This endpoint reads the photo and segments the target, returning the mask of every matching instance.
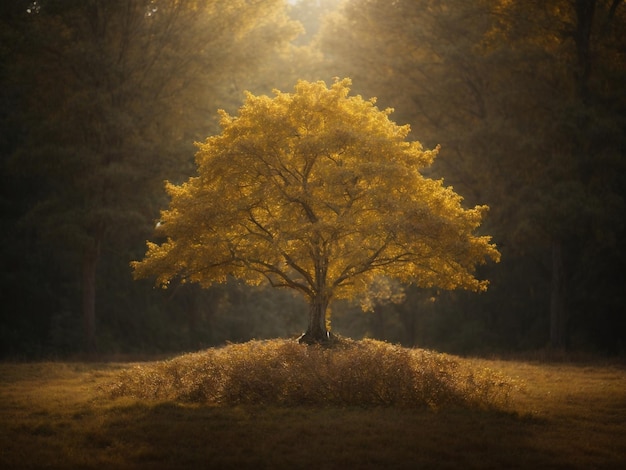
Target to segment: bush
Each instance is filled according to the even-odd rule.
[[[331,347],[307,346],[286,340],[254,341],[184,355],[170,360],[132,367],[121,372],[114,382],[105,387],[104,391],[109,397],[130,396],[145,399],[161,399],[222,405],[249,404],[363,406],[391,406],[439,408],[444,406],[477,407],[495,407],[507,401],[513,382],[491,369],[474,367],[459,359],[447,355],[419,349],[409,349],[374,340],[356,341],[341,339]]]

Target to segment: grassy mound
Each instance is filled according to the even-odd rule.
[[[302,345],[288,340],[252,341],[180,356],[170,360],[143,365],[124,370],[103,390],[111,397],[129,396],[146,399],[169,400],[224,405],[247,404],[363,406],[444,407],[496,407],[507,401],[513,382],[495,371],[470,365],[467,361],[426,350],[409,349],[374,340],[353,341],[342,339],[330,348]]]

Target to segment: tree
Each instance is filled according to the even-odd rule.
[[[171,204],[161,215],[160,234],[167,239],[159,244],[149,242],[146,258],[133,264],[136,277],[156,276],[158,284],[165,287],[175,276],[207,286],[233,276],[253,285],[268,282],[271,286],[295,289],[304,295],[309,305],[309,325],[301,341],[309,343],[324,341],[328,336],[326,323],[328,306],[333,299],[352,298],[366,290],[379,275],[424,286],[485,290],[488,282],[474,277],[476,265],[499,258],[499,253],[488,237],[474,235],[488,207],[462,208],[462,198],[440,180],[426,179],[420,172],[431,164],[438,150],[424,150],[418,141],[406,142],[410,126],[399,126],[389,119],[390,109],[381,110],[359,96],[348,96],[350,80],[345,78],[328,88],[324,82],[299,81],[293,94],[275,91],[275,97],[248,95],[236,118],[221,112],[222,134],[208,138],[196,153],[197,174],[182,185],[167,184]]]
[[[524,100],[509,100],[509,109],[518,109],[512,120],[520,129],[528,129],[535,140],[532,160],[535,170],[520,180],[525,197],[527,210],[520,212],[532,222],[532,230],[525,230],[528,241],[550,245],[550,345],[556,348],[567,348],[575,322],[581,330],[605,329],[608,338],[616,339],[615,333],[611,333],[623,311],[623,255],[615,240],[623,234],[624,188],[624,123],[626,119],[623,82],[626,78],[626,69],[616,65],[623,61],[626,12],[622,0],[561,0],[552,2],[526,2],[501,8],[501,23],[494,34],[500,44],[510,44],[505,53],[500,47],[494,47],[501,57],[514,51],[519,65],[531,57],[537,66],[530,70],[518,65],[509,68],[506,86],[524,91]],[[526,156],[519,152],[514,162],[522,162]],[[612,326],[601,322],[613,315]],[[602,344],[602,349],[619,347]],[[608,285],[613,292],[607,296]]]
[[[286,5],[279,0],[269,2],[170,0],[108,0],[68,1],[49,0],[31,3],[38,8],[23,8],[18,22],[7,22],[7,27],[25,30],[13,55],[12,80],[21,82],[19,110],[23,114],[24,142],[14,151],[13,164],[17,173],[39,174],[43,184],[36,199],[20,220],[35,226],[40,240],[53,241],[56,250],[72,252],[71,263],[81,264],[82,310],[85,327],[85,345],[88,350],[96,349],[96,293],[103,250],[129,256],[133,235],[145,239],[145,227],[152,222],[156,212],[154,192],[166,177],[175,178],[188,162],[180,156],[189,154],[192,142],[204,134],[211,125],[206,111],[231,100],[221,91],[244,70],[253,67],[282,43],[288,42],[300,29],[286,17]]]

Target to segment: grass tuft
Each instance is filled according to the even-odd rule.
[[[137,366],[121,371],[114,381],[101,388],[110,397],[132,396],[136,398],[222,405],[256,404],[293,406],[304,405],[349,406],[394,406],[438,409],[443,407],[494,408],[505,404],[514,386],[514,381],[491,369],[470,364],[447,355],[419,349],[409,349],[376,340],[356,341],[341,339],[331,348],[303,345],[287,340],[253,341],[242,344],[234,344],[185,355],[166,361]]]

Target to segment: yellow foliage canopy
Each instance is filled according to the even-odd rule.
[[[424,150],[419,142],[405,142],[410,127],[399,126],[389,119],[390,110],[379,110],[372,101],[349,95],[350,79],[343,79],[329,87],[323,82],[298,82],[293,93],[275,92],[275,97],[248,95],[237,117],[221,112],[222,133],[198,145],[197,174],[182,185],[166,185],[171,201],[169,209],[162,212],[160,230],[167,240],[161,244],[149,243],[145,260],[133,263],[136,277],[156,276],[158,284],[165,286],[175,276],[207,286],[231,275],[253,284],[264,282],[300,290],[312,303],[314,299],[350,298],[368,288],[374,278],[381,275],[422,286],[484,290],[488,282],[474,278],[475,266],[490,258],[497,261],[500,255],[488,237],[473,235],[487,207],[462,208],[461,197],[441,181],[425,178],[420,171],[431,164],[438,150]]]

